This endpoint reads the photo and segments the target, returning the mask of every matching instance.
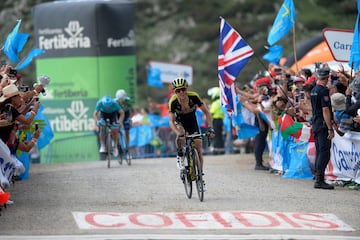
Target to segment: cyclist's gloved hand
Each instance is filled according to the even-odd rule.
[[[213,128],[208,128],[207,133],[211,138],[215,137],[215,132]]]
[[[100,126],[105,126],[106,124],[105,120],[103,119],[101,119],[97,121],[97,125]]]

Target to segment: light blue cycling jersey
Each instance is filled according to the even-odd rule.
[[[112,101],[112,102],[111,106],[107,107],[104,106],[101,100],[101,98],[96,104],[95,111],[101,111],[99,112],[109,113],[118,112],[122,109],[120,105],[119,105],[117,101]]]

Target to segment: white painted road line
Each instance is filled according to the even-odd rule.
[[[360,240],[360,237],[345,236],[323,235],[265,235],[261,234],[235,235],[215,235],[181,234],[117,234],[119,235],[114,234],[110,235],[59,235],[53,236],[49,235],[29,236],[1,236],[1,240],[149,240],[147,239],[156,240],[190,240],[194,239],[199,240]]]
[[[277,230],[281,229],[296,230],[355,231],[352,227],[348,225],[333,214],[323,213],[298,213],[276,212],[240,211],[217,211],[215,212],[170,212],[166,213],[162,212],[123,213],[111,212],[72,212],[74,218],[80,230],[81,229],[147,229],[145,230],[154,229],[160,230],[177,229],[193,230],[208,229],[217,229],[221,230],[242,229],[252,230],[257,229]]]

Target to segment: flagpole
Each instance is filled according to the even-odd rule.
[[[296,36],[295,27],[295,23],[293,26],[293,46],[294,58],[296,69],[297,74],[299,72],[297,59],[296,48]]]
[[[26,56],[25,56],[16,64],[15,69],[25,60]]]

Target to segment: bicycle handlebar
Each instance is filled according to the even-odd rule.
[[[206,133],[198,133],[200,134],[195,134],[185,135],[186,138],[190,138],[203,137],[204,136],[209,137],[210,134]]]
[[[208,144],[207,143],[208,147],[211,145],[210,138],[210,133],[198,133],[200,134],[195,134],[185,135],[186,140],[187,139],[190,139],[198,137],[207,137],[208,141],[207,140]]]

